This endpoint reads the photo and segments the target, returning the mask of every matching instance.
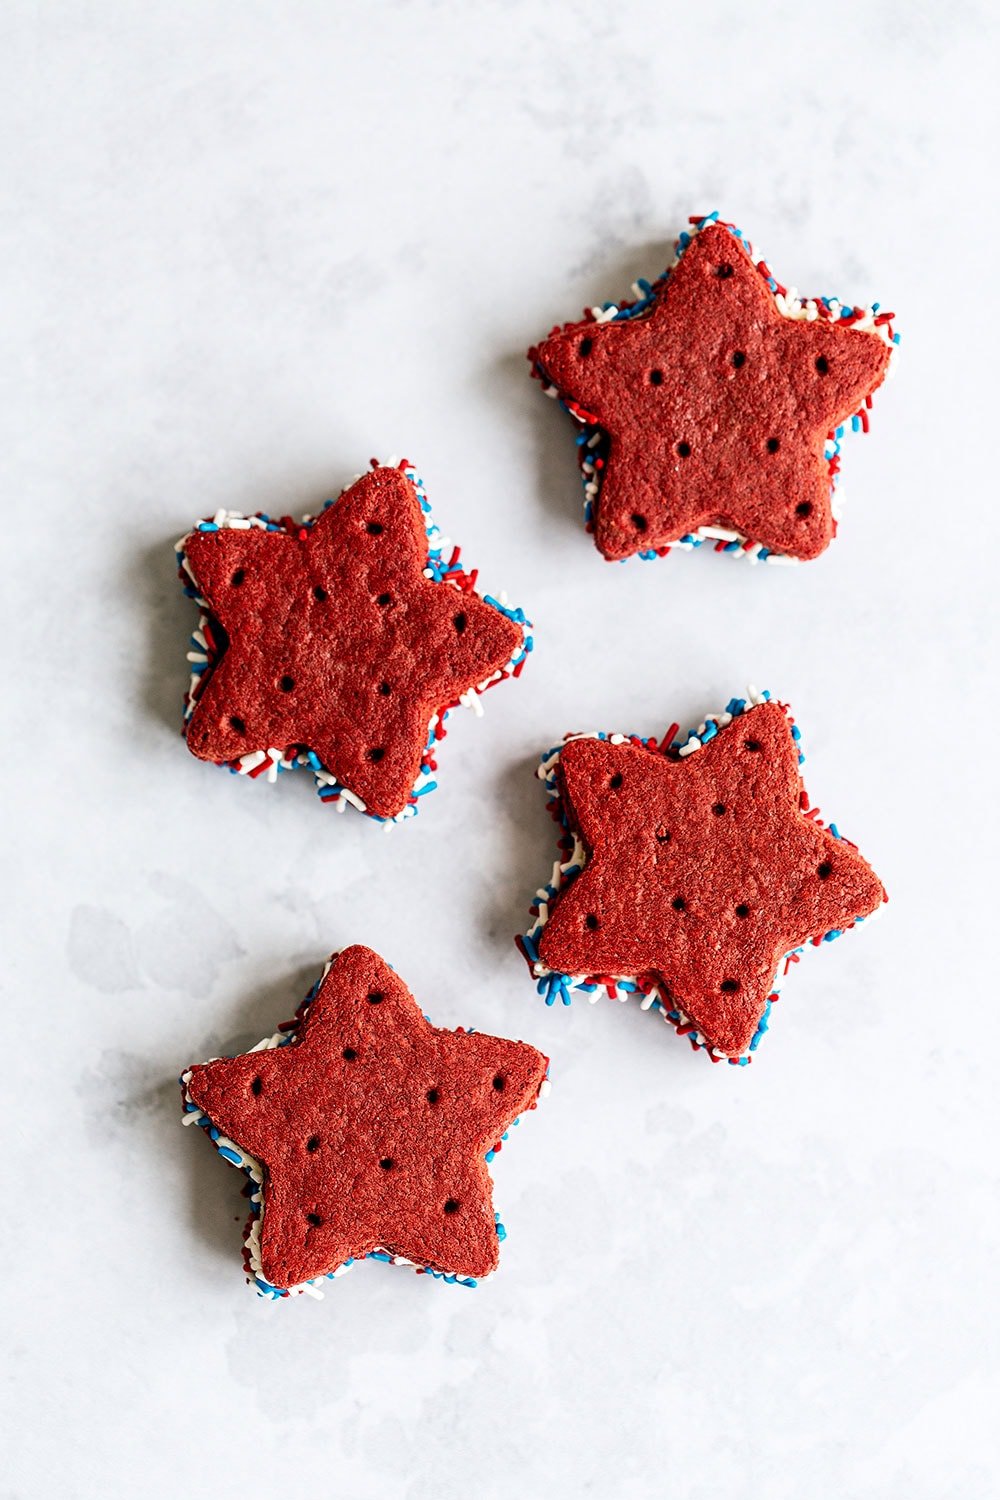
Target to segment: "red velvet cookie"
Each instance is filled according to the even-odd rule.
[[[582,426],[580,445],[587,525],[606,560],[649,557],[714,540],[717,550],[743,553],[753,560],[809,560],[825,550],[836,530],[833,495],[844,423],[865,429],[872,394],[886,375],[894,342],[891,313],[842,305],[837,299],[801,299],[778,283],[738,230],[712,214],[679,238],[675,263],[656,283],[637,283],[638,300],[589,310],[582,321],[563,326],[529,351],[534,373]]]
[[[193,1066],[181,1077],[186,1122],[203,1125],[224,1157],[247,1171],[251,1207],[244,1256],[248,1278],[265,1297],[305,1292],[369,1255],[472,1286],[495,1269],[504,1230],[492,1208],[492,1184],[487,1166],[511,1125],[547,1091],[547,1058],[527,1044],[471,1032],[441,1030],[428,1023],[405,985],[375,952],[355,945],[334,956],[292,1023],[247,1054]]]
[[[798,732],[785,707],[752,690],[750,702],[736,699],[680,742],[674,725],[660,744],[625,735],[572,736],[544,758],[540,770],[563,834],[552,881],[538,893],[534,925],[519,942],[548,1004],[570,1002],[571,990],[623,999],[638,993],[644,1009],[655,1004],[680,1033],[709,1050],[713,1060],[746,1061],[765,1030],[779,970],[785,972],[804,946],[831,940],[878,910],[887,898],[880,881],[853,845],[819,819],[802,786]]]
[[[186,706],[186,738],[193,755],[254,777],[302,766],[312,769],[321,798],[342,808],[346,800],[380,820],[398,820],[417,810],[417,798],[434,787],[435,743],[444,737],[445,714],[459,702],[478,705],[478,694],[505,677],[518,675],[532,643],[524,613],[473,592],[477,574],[465,572],[431,520],[422,485],[410,465],[374,468],[314,518],[298,522],[220,512],[177,544],[182,580],[205,611],[190,652],[194,672]]]

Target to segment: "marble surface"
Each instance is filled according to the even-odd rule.
[[[971,305],[993,326],[996,211],[985,201],[998,15],[988,4],[568,4],[13,3],[0,16],[6,281],[3,387],[7,759],[3,923],[7,1064],[5,1498],[285,1494],[373,1500],[527,1496],[757,1500],[977,1500],[998,1490],[996,980],[983,936],[996,920],[994,613],[989,519],[993,506],[994,343],[965,331]],[[546,1011],[510,942],[553,855],[534,758],[567,728],[653,731],[716,707],[751,680],[789,699],[804,731],[811,796],[872,858],[893,896],[884,920],[803,961],[752,1068],[711,1067],[652,1017],[611,1003]],[[457,715],[442,754],[442,783],[416,822],[393,832],[320,808],[304,776],[271,788],[228,777],[188,757],[176,731],[192,610],[175,584],[171,544],[193,519],[223,506],[306,511],[379,453],[417,461],[438,514],[490,589],[504,589],[535,618],[538,651],[522,681],[491,693],[483,722]],[[554,322],[660,268],[688,212],[716,207],[741,224],[797,287],[895,306],[905,341],[896,379],[877,399],[870,437],[848,442],[843,531],[824,558],[800,569],[754,568],[708,554],[608,567],[582,532],[571,426],[528,380],[523,349]],[[495,1163],[496,1197],[509,1229],[499,1278],[473,1294],[369,1263],[336,1284],[323,1302],[258,1303],[241,1280],[239,1177],[178,1122],[177,1071],[189,1061],[254,1042],[292,1009],[329,950],[360,939],[384,951],[438,1021],[522,1035],[553,1054],[554,1092]]]

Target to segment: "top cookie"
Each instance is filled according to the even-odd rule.
[[[397,820],[416,810],[417,797],[433,787],[434,748],[449,708],[519,670],[531,645],[524,614],[474,592],[475,573],[466,573],[432,522],[421,484],[406,464],[397,468],[375,467],[314,518],[303,522],[221,514],[195,529],[178,544],[182,579],[204,610],[192,657],[194,669],[187,707],[186,742],[195,755],[256,777],[303,764],[313,771],[321,798],[342,807],[346,799],[378,819]]]
[[[558,328],[529,353],[534,373],[584,427],[579,440],[588,527],[605,559],[661,555],[677,544],[687,549],[712,539],[720,550],[746,553],[753,560],[807,560],[821,554],[837,531],[832,500],[844,423],[867,428],[866,407],[885,376],[895,340],[890,313],[844,306],[835,299],[802,299],[779,284],[737,229],[710,215],[679,238],[675,265],[653,285],[639,283],[640,301],[589,310],[582,321]]]

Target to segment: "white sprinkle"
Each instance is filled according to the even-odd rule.
[[[710,540],[735,541],[742,540],[738,532],[719,527],[706,526],[698,529],[698,535]]]

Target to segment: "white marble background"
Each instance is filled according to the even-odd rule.
[[[310,1495],[366,1499],[976,1500],[997,1493],[997,969],[982,935],[996,922],[994,547],[997,214],[990,183],[999,17],[989,4],[502,3],[9,3],[0,12],[6,302],[2,393],[7,675],[3,972],[7,1026],[4,1151],[7,1453],[2,1500]],[[567,728],[653,731],[720,705],[750,679],[790,699],[804,731],[812,798],[869,854],[892,892],[886,918],[802,963],[752,1068],[710,1067],[650,1016],[609,1004],[546,1012],[510,942],[554,849],[532,763]],[[304,776],[271,788],[219,774],[188,757],[176,731],[191,610],[175,584],[171,544],[193,519],[220,507],[308,510],[378,453],[417,460],[438,514],[492,590],[503,588],[535,618],[538,651],[522,681],[491,693],[484,722],[459,715],[443,751],[443,782],[415,823],[392,832],[320,808]],[[848,443],[843,533],[823,559],[800,569],[754,568],[708,554],[608,567],[582,532],[571,426],[529,381],[523,350],[555,321],[659,268],[687,213],[716,207],[743,225],[788,282],[896,307],[905,341],[896,379],[877,398],[870,437]],[[438,1021],[523,1035],[553,1054],[554,1093],[496,1162],[497,1200],[510,1230],[499,1278],[473,1294],[369,1263],[314,1302],[256,1302],[240,1275],[240,1177],[178,1123],[177,1071],[191,1060],[251,1043],[289,1013],[330,949],[360,939],[384,951]]]

